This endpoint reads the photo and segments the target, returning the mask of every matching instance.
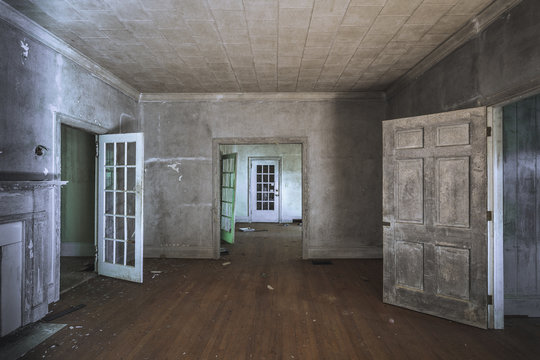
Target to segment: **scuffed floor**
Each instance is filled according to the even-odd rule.
[[[237,244],[227,246],[230,254],[218,260],[145,259],[144,284],[138,284],[102,277],[95,278],[66,293],[51,307],[55,312],[84,302],[86,307],[56,320],[69,325],[27,354],[24,359],[331,359],[503,359],[514,358],[531,359],[540,357],[540,319],[508,319],[506,331],[486,331],[388,305],[382,304],[382,260],[332,260],[331,264],[316,265],[301,259],[301,227],[263,224],[249,224],[254,228],[269,231],[237,232]]]

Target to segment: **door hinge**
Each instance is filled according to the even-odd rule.
[[[95,155],[97,159],[99,156],[99,143],[97,140],[95,143]]]
[[[493,305],[493,295],[487,295],[487,305]]]
[[[487,137],[491,137],[492,135],[492,127],[487,127],[486,131],[486,135]]]
[[[487,211],[487,221],[491,221],[493,220],[493,216],[492,211]]]

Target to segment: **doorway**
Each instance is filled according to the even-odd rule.
[[[281,158],[269,158],[249,157],[249,212],[252,222],[266,222],[275,223],[280,222],[280,211],[281,207],[280,194],[280,176]]]
[[[533,96],[503,107],[503,122],[502,126],[503,146],[503,238],[504,260],[504,316],[519,316],[540,317],[540,275],[537,269],[540,264],[540,151],[539,145],[540,141],[540,96]]]
[[[275,223],[282,227],[293,226],[302,231],[302,239],[306,238],[307,220],[304,212],[307,196],[306,151],[306,138],[252,138],[228,139],[214,139],[213,146],[214,212],[214,241],[215,257],[219,259],[221,246],[220,239],[221,220],[223,212],[221,198],[223,175],[219,160],[226,154],[238,153],[238,160],[236,182],[236,194],[234,219],[237,224],[236,229],[243,228],[250,228],[254,231],[267,231],[270,227],[264,224]],[[303,257],[307,257],[307,251],[303,240],[302,249]]]
[[[95,135],[79,129],[62,124],[61,129],[61,181],[68,181],[61,189],[61,242],[60,265],[61,270],[60,283],[60,292],[63,293],[95,276],[95,205],[96,198],[95,191]]]

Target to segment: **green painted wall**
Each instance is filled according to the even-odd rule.
[[[281,216],[282,222],[289,222],[293,219],[298,219],[302,218],[302,181],[301,177],[302,167],[302,160],[301,158],[302,148],[301,144],[263,144],[259,145],[220,145],[220,151],[225,154],[228,153],[238,153],[237,181],[236,204],[235,219],[239,222],[249,221],[248,197],[249,192],[248,185],[248,157],[281,157],[282,161],[281,176],[282,183],[280,192],[282,204],[282,209]]]
[[[95,197],[95,139],[93,135],[77,129],[62,125],[61,130],[61,179],[69,182],[61,189],[61,239],[62,245],[61,256],[90,256],[94,254],[94,219]]]

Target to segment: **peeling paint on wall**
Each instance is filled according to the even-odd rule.
[[[180,173],[180,169],[181,163],[173,163],[175,164],[170,164],[166,166],[170,168],[173,170],[178,173]]]
[[[26,39],[20,41],[20,46],[22,49],[22,54],[21,52],[22,60],[23,65],[27,59],[29,55],[29,51],[30,47],[28,43],[27,44]]]

